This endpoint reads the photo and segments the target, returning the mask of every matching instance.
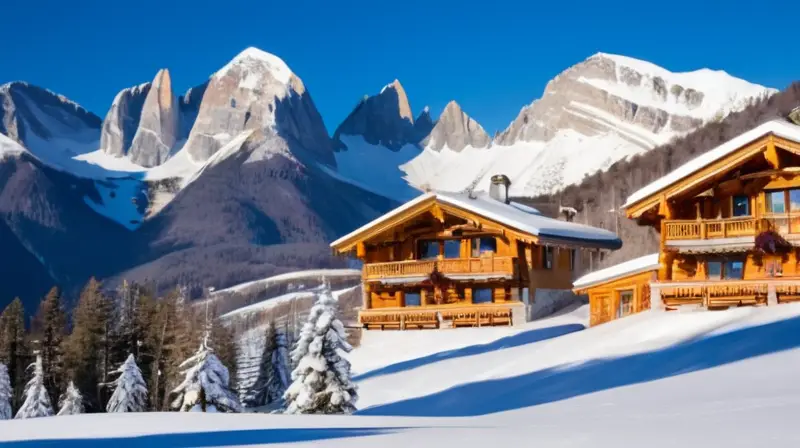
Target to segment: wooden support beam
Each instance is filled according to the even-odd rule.
[[[773,138],[771,136],[767,141],[766,148],[764,152],[764,156],[766,160],[775,170],[781,170],[780,158]]]
[[[673,210],[672,206],[667,199],[666,196],[662,196],[659,204],[659,208],[658,215],[662,216],[665,219],[673,219]]]
[[[360,259],[364,259],[366,256],[366,250],[365,243],[362,241],[357,243],[356,248],[356,256]]]

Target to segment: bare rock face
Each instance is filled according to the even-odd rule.
[[[417,143],[419,139],[419,130],[415,129],[415,125],[410,106],[405,90],[397,79],[382,89],[379,94],[363,98],[351,113],[337,128],[334,133],[333,140],[337,150],[345,149],[340,139],[340,135],[360,135],[369,143],[373,145],[381,145],[395,151],[399,150],[403,145]]]
[[[150,82],[137,86],[124,89],[117,94],[103,122],[100,146],[106,153],[119,157],[123,157],[127,154],[138,128],[142,109],[151,86]]]
[[[489,136],[481,126],[473,119],[467,115],[455,101],[451,101],[447,105],[425,142],[426,147],[439,151],[446,147],[451,150],[458,152],[469,146],[477,148],[485,148],[489,146],[491,140]]]
[[[734,78],[725,73],[705,69],[686,73],[673,73],[646,62],[624,57],[599,53],[568,69],[549,82],[542,97],[524,108],[507,129],[498,135],[495,142],[500,145],[511,145],[517,142],[550,141],[561,130],[572,130],[588,136],[618,131],[621,126],[631,126],[621,136],[637,146],[648,149],[667,140],[675,134],[691,130],[718,115],[724,116],[731,111],[740,109],[749,98],[770,93],[768,89]],[[723,84],[709,91],[716,95],[711,97],[700,90],[710,83]]]
[[[168,157],[177,140],[179,132],[179,106],[176,98],[172,91],[170,75],[168,69],[161,69],[157,74],[145,98],[141,111],[138,127],[131,144],[128,154],[132,162],[145,167],[152,167],[162,164]]]
[[[96,143],[101,123],[98,117],[65,97],[39,87],[23,82],[11,82],[0,86],[0,133],[27,147],[38,145],[34,138],[38,137],[38,142],[45,141],[55,138],[70,140],[77,140],[81,143]]]
[[[201,103],[209,82],[207,81],[201,85],[188,89],[184,95],[179,98],[180,122],[180,127],[179,140],[183,140],[187,139],[190,133],[199,112]]]
[[[430,108],[427,106],[425,106],[422,111],[414,121],[414,131],[416,135],[416,140],[421,141],[428,137],[435,125],[435,123],[430,114]]]
[[[194,160],[205,161],[244,130],[261,130],[267,133],[273,132],[283,138],[299,145],[322,162],[331,165],[335,164],[330,140],[321,117],[303,83],[280,58],[255,48],[248,48],[211,77],[204,91],[197,116],[185,146]]]

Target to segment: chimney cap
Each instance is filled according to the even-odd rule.
[[[511,184],[511,182],[507,175],[501,174],[496,174],[491,177],[491,182],[494,184],[502,184],[507,186]]]

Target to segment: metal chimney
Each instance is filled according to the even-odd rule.
[[[489,195],[494,199],[507,204],[510,203],[509,193],[509,189],[511,181],[506,175],[498,174],[491,177],[491,184],[490,186]]]

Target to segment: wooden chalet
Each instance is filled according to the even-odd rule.
[[[632,194],[624,206],[627,217],[657,230],[661,237],[656,266],[652,255],[643,271],[625,274],[626,269],[620,269],[598,281],[579,279],[574,290],[590,295],[593,325],[651,306],[666,309],[674,309],[682,305],[695,305],[713,309],[723,309],[731,306],[775,304],[800,300],[800,126],[781,120],[774,120],[757,127],[709,151]],[[633,305],[622,310],[620,293],[632,287],[651,302],[633,300]]]
[[[526,306],[535,300],[537,288],[569,290],[575,273],[583,266],[587,251],[620,248],[621,242],[613,232],[543,216],[535,209],[510,201],[508,197],[508,177],[494,176],[490,193],[426,193],[335,241],[331,245],[335,252],[356,257],[363,262],[363,306],[358,321],[366,328],[397,329],[508,325],[526,321]]]

